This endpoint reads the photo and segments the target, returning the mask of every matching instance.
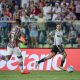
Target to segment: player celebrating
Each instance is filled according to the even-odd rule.
[[[21,52],[18,45],[18,42],[22,42],[20,39],[20,38],[22,34],[21,27],[20,29],[21,24],[20,26],[20,21],[16,21],[16,22],[15,26],[13,26],[8,36],[9,42],[7,46],[7,55],[6,56],[2,55],[0,55],[0,58],[6,61],[10,60],[11,57],[13,53],[16,54],[16,55],[18,59],[20,70],[22,74],[28,74],[29,72],[23,70],[23,58],[21,54]],[[26,41],[25,42],[26,44]]]
[[[57,53],[58,52],[63,55],[61,62],[61,64],[59,68],[63,70],[63,65],[65,61],[65,59],[67,55],[62,46],[63,40],[63,32],[61,28],[61,24],[58,24],[56,27],[55,36],[51,35],[54,33],[52,31],[49,35],[49,39],[52,40],[53,40],[53,36],[54,38],[54,42],[53,47],[50,54],[46,57],[44,57],[44,58],[40,60],[35,62],[35,67],[36,69],[39,63],[40,65],[40,63],[52,58],[52,57],[56,55]]]

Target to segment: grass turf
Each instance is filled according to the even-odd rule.
[[[65,71],[59,71],[61,72],[53,71],[31,71],[30,74],[25,75],[27,74],[23,75],[21,75],[19,71],[0,71],[0,80],[80,80],[80,72],[75,72],[69,73]]]

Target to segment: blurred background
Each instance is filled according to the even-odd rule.
[[[16,20],[20,20],[21,22],[20,27],[21,25],[21,29],[25,35],[26,39],[28,42],[28,44],[26,45],[19,43],[20,48],[51,48],[52,46],[52,44],[48,43],[47,39],[48,35],[52,30],[54,34],[55,32],[56,26],[59,21],[62,25],[62,29],[64,33],[64,42],[63,46],[66,48],[80,48],[80,0],[0,0],[0,48],[6,48],[7,46],[8,41],[7,43],[8,34],[13,26],[14,26],[14,21]]]

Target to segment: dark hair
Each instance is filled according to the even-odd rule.
[[[57,22],[57,25],[62,25],[62,22]]]
[[[78,34],[79,39],[80,38],[80,34]]]
[[[21,20],[20,19],[16,19],[16,24],[21,25]]]

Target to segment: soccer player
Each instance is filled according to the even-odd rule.
[[[24,42],[20,40],[20,38],[22,34],[21,27],[20,28],[21,24],[20,26],[20,21],[16,21],[16,24],[13,26],[12,27],[10,33],[9,32],[8,37],[9,41],[8,39],[9,42],[7,46],[7,52],[6,56],[0,54],[0,59],[7,61],[10,60],[11,57],[13,53],[16,54],[16,55],[18,59],[20,70],[22,74],[28,74],[29,72],[28,71],[24,71],[23,66],[23,58],[21,54],[20,47],[19,49],[18,43],[21,42],[25,44],[26,44],[26,41]]]
[[[57,24],[55,32],[55,33],[54,37],[52,34],[54,33],[52,31],[49,35],[49,38],[50,40],[55,40],[53,41],[54,43],[52,49],[50,53],[47,57],[44,57],[44,58],[40,60],[35,62],[35,68],[37,68],[38,64],[39,64],[46,61],[46,60],[50,59],[58,53],[62,54],[63,55],[59,69],[60,68],[62,71],[63,69],[63,65],[65,61],[66,55],[67,57],[66,51],[65,53],[63,46],[62,48],[63,38],[63,33],[61,24]],[[54,38],[55,39],[53,39],[53,38]]]

